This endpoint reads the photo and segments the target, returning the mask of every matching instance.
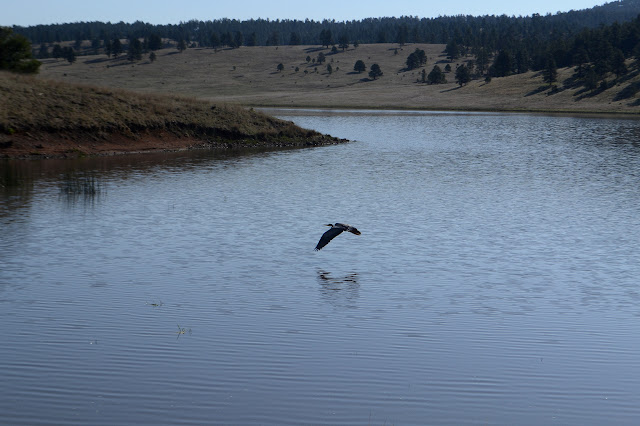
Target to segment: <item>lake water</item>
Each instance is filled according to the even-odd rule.
[[[341,112],[280,110],[273,113],[309,128],[355,141],[344,145],[272,152],[224,153],[204,151],[56,161],[0,162],[0,372],[0,424],[229,424],[440,425],[639,424],[640,411],[640,120],[509,114],[479,114],[375,111]],[[341,234],[319,253],[312,250],[329,222],[344,222],[357,226],[363,235]]]

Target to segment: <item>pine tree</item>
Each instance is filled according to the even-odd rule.
[[[223,33],[222,33],[220,37],[221,45],[223,46],[227,46],[232,47],[233,45],[233,39],[232,34],[228,31]]]
[[[267,44],[270,46],[279,46],[280,44],[280,33],[277,31],[273,31],[269,37],[268,41],[267,39]]]
[[[445,75],[441,69],[438,65],[435,65],[432,70],[427,76],[427,80],[429,84],[439,84],[446,83],[446,79]]]
[[[383,75],[383,73],[380,67],[377,63],[375,63],[371,65],[369,73],[369,77],[374,79],[375,80],[379,77]]]
[[[97,55],[99,50],[101,46],[101,40],[98,38],[94,38],[91,43],[91,45],[93,52],[94,55]]]
[[[219,47],[221,43],[218,34],[214,32],[214,33],[211,34],[210,39],[210,43],[211,47],[215,50]]]
[[[40,46],[38,54],[38,58],[44,59],[49,57],[49,53],[47,45],[44,43],[43,42]]]
[[[107,57],[111,57],[112,53],[112,41],[108,39],[105,39],[103,43],[104,45],[104,53],[105,53]]]
[[[594,67],[588,67],[588,68],[585,72],[584,78],[583,79],[585,88],[588,90],[592,91],[596,89],[598,84],[598,77],[596,73],[593,68]]]
[[[176,47],[179,52],[181,53],[188,48],[187,47],[185,40],[181,38],[178,42]]]
[[[320,43],[322,46],[326,46],[328,48],[329,46],[334,44],[333,37],[330,29],[323,29],[320,33]]]
[[[162,48],[162,38],[157,34],[154,33],[149,36],[148,43],[148,49],[152,51],[158,50]]]
[[[455,78],[456,82],[461,86],[468,84],[471,80],[471,74],[467,66],[463,65],[461,65],[456,69]]]
[[[511,74],[513,65],[513,61],[512,57],[510,53],[504,50],[503,50],[498,53],[491,70],[492,75],[498,77],[502,77],[507,76]]]
[[[129,41],[129,48],[127,56],[127,60],[132,61],[142,60],[142,44],[138,38],[134,38]]]
[[[406,61],[407,69],[410,70],[417,68],[426,64],[427,59],[425,51],[417,48],[414,52],[410,54]]]
[[[339,41],[339,46],[343,51],[349,47],[349,39],[347,34],[345,33],[344,33],[340,36]]]
[[[56,59],[62,58],[63,56],[63,50],[60,44],[56,44],[53,46],[52,53],[52,57]]]
[[[485,49],[483,48],[479,48],[475,54],[477,71],[479,74],[483,74],[486,72],[489,62],[489,58],[487,53]]]
[[[258,43],[257,38],[257,34],[254,32],[252,32],[249,37],[246,44],[248,46],[257,46]]]
[[[455,59],[459,58],[460,54],[460,50],[456,42],[454,41],[450,41],[447,45],[445,49],[446,55],[447,53],[447,58],[451,61],[455,60]]]
[[[234,39],[235,43],[235,47],[238,48],[242,46],[244,42],[244,37],[242,32],[238,31],[235,33],[235,37]]]
[[[289,45],[293,45],[292,46],[296,45],[300,45],[301,42],[299,34],[296,32],[291,32],[289,41]]]
[[[361,73],[365,71],[366,70],[366,66],[364,62],[361,60],[357,60],[354,66],[354,71]]]
[[[119,38],[115,38],[111,44],[111,52],[113,57],[116,58],[123,52],[123,48]]]
[[[399,26],[397,34],[396,42],[402,46],[406,44],[408,40],[408,37],[409,33],[407,24],[404,23]]]
[[[76,54],[73,48],[69,47],[64,47],[63,50],[63,57],[71,64],[75,62],[76,60]]]
[[[38,73],[41,62],[32,58],[31,45],[30,41],[22,35],[14,34],[11,28],[0,27],[0,69],[25,73]]]
[[[543,78],[544,82],[548,83],[551,85],[557,81],[557,68],[556,63],[552,56],[549,56],[547,60],[546,66],[543,72]]]
[[[611,63],[611,68],[614,73],[619,77],[628,73],[628,68],[626,67],[624,54],[621,49],[616,49],[612,52],[610,61]]]

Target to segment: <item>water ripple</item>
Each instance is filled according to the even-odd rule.
[[[509,114],[281,111],[300,125],[358,141],[342,146],[243,154],[201,152],[10,164],[16,178],[0,192],[0,316],[5,334],[0,350],[0,423],[15,424],[425,424],[633,424],[640,414],[639,308],[640,184],[637,121]],[[340,235],[319,253],[312,251],[327,222],[352,222],[363,235]]]

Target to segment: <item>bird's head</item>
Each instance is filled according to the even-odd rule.
[[[333,227],[333,224],[326,224],[323,226]]]

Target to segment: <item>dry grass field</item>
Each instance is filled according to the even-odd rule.
[[[155,150],[175,150],[199,147],[268,147],[321,145],[342,142],[337,139],[298,127],[292,122],[276,119],[258,111],[234,105],[219,105],[191,97],[164,95],[153,93],[140,93],[119,89],[68,83],[0,72],[0,157],[69,156]]]
[[[579,89],[564,87],[564,83],[573,73],[573,69],[560,69],[556,92],[545,86],[540,75],[533,72],[502,78],[495,78],[489,83],[477,80],[459,88],[455,82],[454,71],[447,74],[448,84],[432,85],[418,83],[422,69],[404,71],[406,57],[417,48],[424,49],[429,59],[425,68],[428,74],[436,63],[443,69],[448,62],[443,53],[444,45],[411,44],[401,48],[394,44],[362,45],[332,54],[329,49],[320,49],[316,46],[244,47],[236,49],[191,48],[181,53],[174,49],[158,50],[156,62],[150,62],[147,58],[133,63],[122,57],[115,59],[103,55],[78,57],[77,63],[71,64],[63,60],[45,59],[39,78],[133,90],[138,92],[178,94],[220,103],[256,106],[345,108],[385,108],[453,110],[554,111],[561,112],[640,113],[638,94],[621,100],[619,94],[628,84],[640,81],[637,75],[622,83],[594,96],[585,96]],[[369,80],[368,69],[374,63],[378,63],[385,75],[376,80]],[[307,56],[315,59],[321,51],[326,55],[326,64],[316,65],[305,60]],[[365,62],[368,70],[360,74],[352,70],[358,58]],[[276,69],[279,63],[285,65],[282,73]],[[333,72],[327,73],[327,64],[331,64]]]

